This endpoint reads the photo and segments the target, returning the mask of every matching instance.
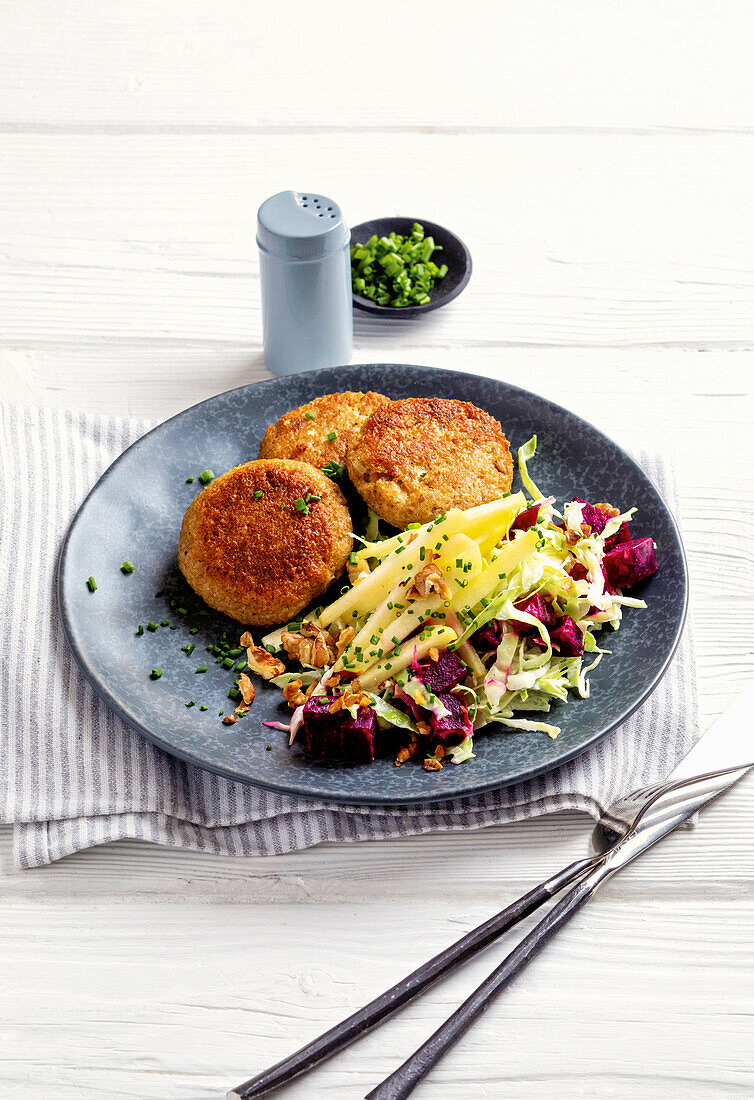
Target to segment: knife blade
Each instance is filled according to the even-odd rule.
[[[669,781],[738,766],[743,766],[754,761],[754,683],[752,683],[708,729],[668,776]]]

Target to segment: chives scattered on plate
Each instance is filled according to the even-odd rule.
[[[151,679],[156,680],[160,678],[163,674],[162,668],[153,668],[150,673]]]
[[[159,623],[151,621],[147,624],[147,630],[151,632],[157,631],[159,627]]]
[[[203,485],[209,484],[216,477],[211,469],[206,469],[199,474],[199,479]]]
[[[86,582],[88,588],[91,593],[94,593],[97,589],[97,585],[93,576],[90,576]]]
[[[193,476],[189,476],[191,477],[186,478],[186,484],[190,484],[194,483],[195,479]]]
[[[127,574],[132,574],[135,570],[135,566],[131,561],[126,560],[122,564],[120,568],[122,573]]]
[[[383,306],[402,307],[425,304],[430,301],[430,293],[436,281],[445,277],[448,271],[447,264],[437,265],[432,259],[434,253],[441,250],[432,237],[425,237],[423,226],[414,222],[411,235],[403,236],[394,232],[382,237],[373,236],[365,243],[358,243],[351,248],[352,282],[354,292]]]

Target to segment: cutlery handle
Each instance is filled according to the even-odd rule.
[[[440,1059],[459,1039],[497,996],[524,968],[566,922],[585,904],[601,881],[611,873],[603,866],[598,866],[567,893],[458,1009],[395,1071],[368,1094],[365,1100],[404,1100]]]
[[[228,1100],[250,1100],[288,1081],[333,1055],[386,1019],[445,975],[465,962],[552,897],[554,893],[591,865],[592,860],[583,860],[573,864],[546,882],[537,886],[496,915],[470,932],[365,1006],[293,1054],[228,1093]]]

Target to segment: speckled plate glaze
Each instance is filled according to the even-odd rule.
[[[687,606],[687,570],[679,533],[666,503],[638,465],[613,442],[575,415],[525,390],[474,375],[399,364],[379,364],[321,370],[241,387],[194,406],[157,427],[128,449],[105,473],[75,516],[64,546],[58,571],[60,606],[68,638],[84,672],[106,701],[125,721],[167,752],[233,779],[284,792],[336,802],[391,804],[423,802],[470,794],[536,776],[573,758],[613,730],[652,692],[666,670],[681,633]],[[218,713],[233,708],[227,694],[234,678],[204,650],[224,629],[233,640],[240,635],[239,625],[211,611],[188,591],[176,567],[176,548],[182,514],[201,484],[186,485],[186,478],[210,466],[216,474],[254,457],[266,426],[286,411],[321,394],[345,389],[381,391],[392,397],[442,396],[473,401],[500,420],[514,449],[536,432],[540,443],[533,470],[536,482],[561,500],[574,496],[638,506],[635,531],[655,537],[661,569],[643,585],[648,611],[627,611],[620,631],[610,637],[611,655],[591,674],[592,696],[556,709],[561,736],[506,732],[492,725],[475,737],[476,760],[431,773],[409,763],[398,770],[388,758],[367,766],[312,761],[298,744],[288,748],[286,734],[263,725],[263,721],[289,721],[279,690],[257,682],[257,697],[249,715],[233,726],[223,726]],[[135,636],[136,625],[167,618],[179,627]],[[182,616],[154,594],[163,587],[188,613]],[[125,558],[136,563],[136,573],[124,577],[118,568]],[[99,588],[90,595],[85,580],[94,574]],[[184,707],[188,699],[208,706],[207,711]],[[164,669],[161,680],[149,680],[152,667]],[[190,641],[197,645],[190,658],[180,649]],[[196,675],[195,668],[208,664],[208,673]]]

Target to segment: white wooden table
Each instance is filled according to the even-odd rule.
[[[218,391],[264,377],[254,219],[257,203],[279,188],[312,186],[338,199],[352,224],[377,214],[404,213],[445,222],[469,242],[476,268],[468,291],[444,312],[387,327],[358,317],[354,361],[408,361],[469,370],[521,383],[580,412],[630,448],[663,449],[677,463],[691,573],[704,728],[752,677],[754,337],[754,84],[751,67],[753,8],[747,3],[561,2],[421,2],[142,0],[121,4],[2,1],[0,8],[0,375],[3,399],[163,417]],[[0,878],[0,1096],[88,1100],[119,1098],[208,1100],[311,1037],[550,872],[586,850],[589,822],[574,815],[479,833],[316,849],[284,857],[238,861],[128,843],[99,848],[40,871],[16,872],[4,830]],[[754,872],[751,836],[754,784],[749,782],[707,813],[697,831],[674,837],[607,886],[416,1093],[419,1098],[688,1099],[752,1095]],[[376,1033],[289,1089],[285,1097],[360,1098],[438,1024],[503,954],[501,945]]]

